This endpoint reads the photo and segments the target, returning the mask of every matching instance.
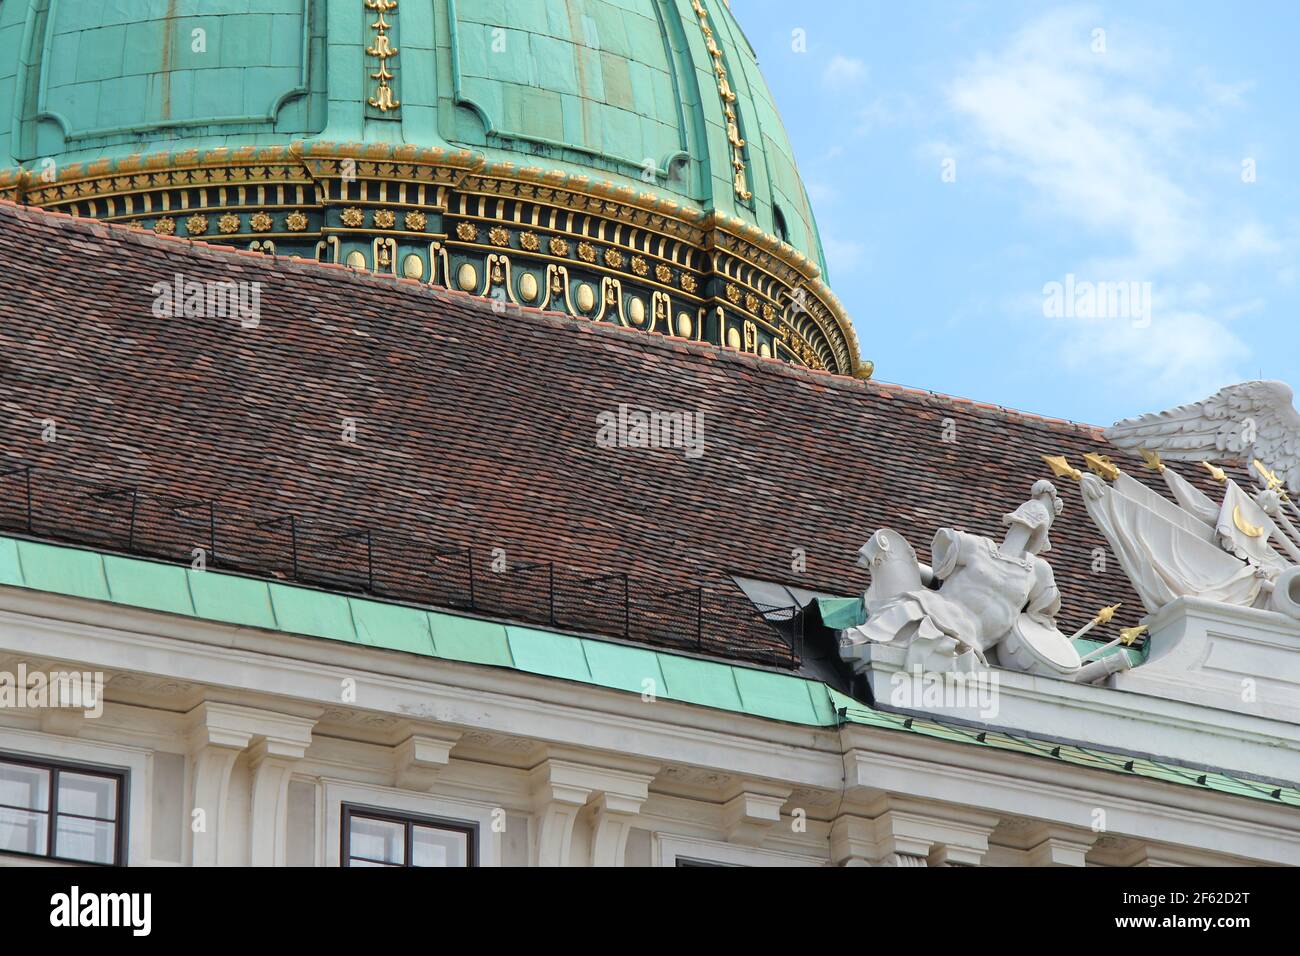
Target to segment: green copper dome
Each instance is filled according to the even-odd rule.
[[[646,212],[648,231],[658,231],[652,216],[667,213],[666,232],[702,252],[734,243],[753,248],[733,250],[759,271],[748,277],[718,261],[696,262],[690,255],[534,216],[533,223],[619,247],[591,264],[607,271],[622,261],[625,281],[664,277],[688,306],[745,310],[755,329],[692,321],[693,336],[845,372],[859,371],[851,329],[821,281],[825,257],[786,134],[751,48],[725,2],[696,0],[0,0],[0,172],[0,197],[68,208],[70,200],[104,196],[68,210],[195,238],[228,235],[233,242],[264,235],[265,248],[398,271],[416,248],[408,275],[434,276],[442,252],[453,253],[443,267],[455,271],[454,195],[402,196],[389,216],[379,209],[391,190],[350,190],[351,162],[405,157],[466,171],[521,175],[586,195],[615,196]],[[213,166],[288,156],[304,163],[301,177],[283,169],[279,181],[314,180],[314,190],[269,194],[140,195],[142,170],[187,168],[183,185],[211,183]],[[841,330],[820,336],[812,326],[781,333],[779,315],[792,305]],[[368,244],[375,226],[401,233],[392,251]],[[406,241],[412,231],[451,240],[434,251]],[[486,231],[521,254],[534,240]],[[503,211],[481,204],[459,210],[486,222]],[[578,242],[555,257],[582,262]],[[366,169],[360,178],[384,179],[384,169]],[[492,273],[492,263],[484,257],[474,275]],[[337,196],[321,179],[341,178]],[[699,268],[698,282],[676,279]],[[734,281],[710,284],[720,270]]]

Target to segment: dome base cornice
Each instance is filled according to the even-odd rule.
[[[407,277],[509,302],[696,340],[841,374],[869,378],[872,364],[861,360],[853,327],[811,260],[775,237],[736,218],[687,208],[669,199],[623,185],[536,167],[494,162],[474,151],[380,144],[295,143],[287,146],[178,152],[67,165],[52,177],[35,170],[0,171],[0,198],[202,241],[242,244],[257,251],[314,258]]]

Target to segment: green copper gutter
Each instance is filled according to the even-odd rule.
[[[1300,789],[1240,779],[1223,772],[1204,772],[1076,745],[1061,745],[1011,733],[989,731],[874,710],[818,681],[792,675],[600,640],[218,572],[9,537],[0,536],[0,584],[229,624],[333,640],[447,660],[498,667],[743,714],[814,727],[833,727],[849,724],[910,733],[1211,790],[1300,807]]]

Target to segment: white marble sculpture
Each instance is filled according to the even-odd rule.
[[[1115,446],[1140,452],[1150,468],[1160,472],[1173,500],[1156,493],[1096,455],[1085,456],[1096,475],[1080,475],[1068,466],[1056,473],[1080,476],[1085,506],[1149,611],[1155,612],[1185,596],[1238,606],[1267,608],[1300,617],[1300,511],[1294,499],[1300,491],[1300,415],[1292,405],[1292,389],[1282,382],[1256,381],[1228,386],[1203,401],[1118,422],[1103,433]],[[1199,461],[1223,489],[1217,503],[1161,459]],[[1243,488],[1212,461],[1233,461],[1246,466],[1262,488],[1253,492]]]
[[[1112,484],[1095,474],[1078,475],[1085,507],[1148,611],[1157,612],[1181,597],[1193,597],[1237,606],[1267,608],[1300,617],[1297,587],[1300,571],[1288,557],[1297,547],[1269,515],[1270,508],[1281,522],[1285,522],[1277,490],[1262,490],[1254,498],[1228,477],[1222,475],[1223,499],[1220,505],[1182,479],[1168,481],[1173,470],[1155,460],[1175,494],[1176,504],[1126,474],[1114,469]]]
[[[991,665],[1075,680],[1083,669],[1073,643],[1055,627],[1061,600],[1050,564],[1040,555],[1050,550],[1049,528],[1063,506],[1053,483],[1042,479],[1034,484],[1030,499],[1002,519],[1008,530],[1001,542],[949,528],[937,531],[931,548],[933,571],[919,564],[914,550],[902,536],[889,529],[878,529],[860,551],[860,563],[871,570],[871,584],[864,597],[867,622],[845,632],[844,657],[862,657],[861,649],[884,644],[905,651],[901,666],[941,672],[968,672]],[[1112,662],[1087,673],[1092,680]]]
[[[1117,422],[1103,433],[1111,444],[1121,449],[1149,449],[1167,459],[1192,461],[1232,459],[1248,462],[1256,458],[1279,476],[1290,494],[1300,497],[1300,414],[1294,409],[1292,388],[1280,381],[1251,381],[1229,386],[1202,401]]]

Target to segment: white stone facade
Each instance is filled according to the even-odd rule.
[[[683,862],[775,866],[876,865],[1212,865],[1300,863],[1300,814],[1291,806],[865,726],[806,727],[526,674],[212,623],[13,588],[0,588],[0,669],[72,666],[106,673],[107,703],[98,719],[71,712],[0,709],[0,755],[118,768],[126,773],[126,863],[164,865],[340,865],[343,809],[351,805],[450,821],[476,828],[475,863],[485,866],[672,866]],[[1160,716],[1133,712],[1129,736],[1159,732]],[[1078,694],[1117,694],[1118,690],[1053,682]],[[0,855],[0,864],[41,863],[29,857]],[[194,833],[195,809],[203,810],[204,827]],[[355,686],[355,701],[341,700],[344,686]]]

